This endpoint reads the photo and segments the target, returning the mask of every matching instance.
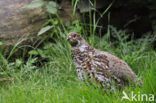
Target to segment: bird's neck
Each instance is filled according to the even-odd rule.
[[[78,50],[82,53],[90,51],[90,52],[94,50],[94,48],[89,45],[89,44],[85,42],[83,43],[78,46],[72,48],[72,50]]]

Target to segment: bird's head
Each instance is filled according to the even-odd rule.
[[[77,47],[84,43],[85,43],[85,41],[81,35],[76,32],[70,32],[68,35],[67,40],[70,44],[72,47]]]

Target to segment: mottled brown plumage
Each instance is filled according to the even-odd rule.
[[[89,77],[89,81],[95,80],[98,83],[104,88],[108,88],[113,89],[113,85],[112,84],[114,80],[116,86],[124,85],[125,84],[129,81],[134,84],[136,83],[137,79],[136,75],[135,74],[131,69],[124,61],[113,55],[107,52],[102,51],[95,49],[88,44],[83,38],[81,35],[75,32],[71,32],[70,34],[69,32],[67,39],[69,42],[71,46],[72,52],[72,57],[79,79],[85,82],[86,80],[86,78]],[[87,77],[86,76],[87,73]]]

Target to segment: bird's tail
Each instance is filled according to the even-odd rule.
[[[138,80],[138,85],[141,87],[143,83],[141,79]]]

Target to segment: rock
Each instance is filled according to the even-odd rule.
[[[24,43],[28,42],[25,40],[31,39],[28,37],[35,37],[38,32],[41,28],[42,26],[45,22],[48,17],[48,16],[44,8],[42,7],[32,9],[28,8],[24,8],[24,7],[32,2],[38,1],[36,0],[0,0],[0,36],[0,42],[3,42],[4,46],[3,47],[6,48],[5,46],[12,46],[16,44],[16,43],[20,41],[25,41]],[[20,42],[22,43],[24,42]],[[32,41],[31,43],[33,43]]]

